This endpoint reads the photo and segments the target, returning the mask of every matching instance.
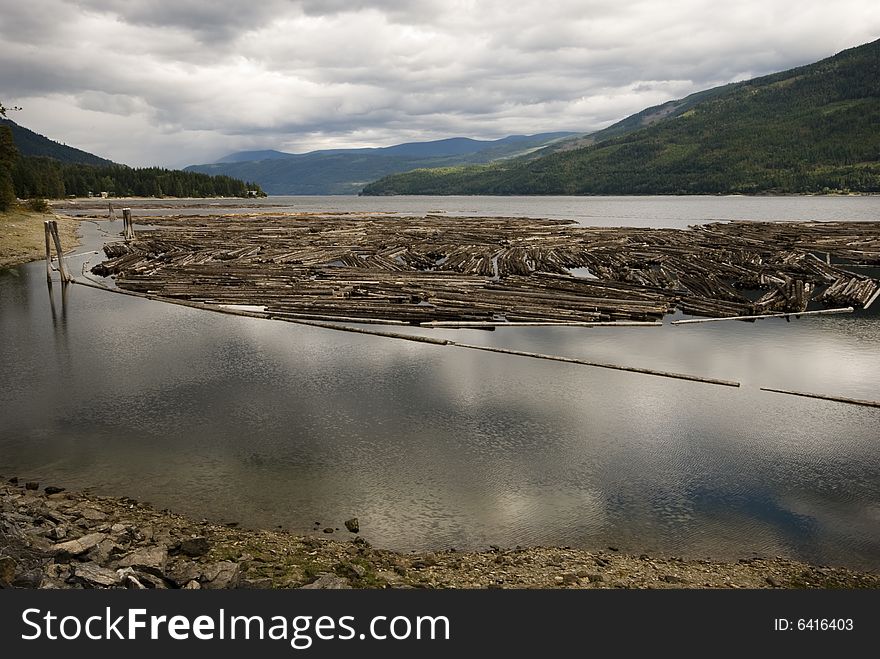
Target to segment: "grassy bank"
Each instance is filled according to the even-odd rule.
[[[67,254],[80,244],[77,235],[78,221],[72,218],[46,213],[33,212],[22,207],[18,207],[6,213],[0,213],[0,269],[44,258],[45,254],[44,229],[43,222],[48,219],[57,219],[62,246]]]

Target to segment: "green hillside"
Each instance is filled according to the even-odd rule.
[[[11,120],[0,117],[0,126],[7,126],[11,131],[16,146],[21,156],[48,157],[64,163],[76,163],[92,165],[108,165],[112,164],[110,160],[95,155],[57,142],[17,124]]]
[[[810,193],[828,191],[880,192],[880,40],[804,67],[706,91],[638,113],[601,132],[580,140],[595,140],[593,144],[558,151],[536,159],[511,161],[482,166],[422,170],[387,177],[365,187],[362,194],[615,194]]]

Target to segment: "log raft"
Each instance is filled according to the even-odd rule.
[[[257,305],[273,317],[454,327],[492,327],[510,325],[596,325],[630,323],[654,324],[673,311],[710,318],[802,315],[824,307],[868,308],[880,293],[880,283],[873,278],[847,269],[846,264],[880,266],[880,222],[728,222],[681,229],[583,227],[569,221],[547,219],[431,216],[421,217],[315,213],[138,218],[152,229],[104,247],[109,259],[91,269],[94,274],[115,277],[118,288],[157,297],[211,305]],[[573,277],[572,269],[586,268],[591,278]]]

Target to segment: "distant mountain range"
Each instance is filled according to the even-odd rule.
[[[880,39],[796,69],[707,90],[641,111],[599,132],[558,142],[528,156],[484,165],[423,169],[390,176],[366,186],[362,194],[573,194],[810,193],[828,191],[880,192]]]
[[[48,157],[64,163],[69,163],[95,165],[109,165],[113,162],[82,150],[59,143],[20,125],[9,119],[0,118],[0,125],[7,126],[11,129],[16,147],[22,156]]]
[[[274,150],[244,151],[227,155],[216,163],[190,166],[185,170],[210,174],[224,174],[241,179],[255,181],[269,194],[284,195],[357,194],[368,183],[386,175],[426,167],[445,167],[470,164],[483,164],[516,157],[522,157],[576,134],[571,132],[554,132],[527,136],[517,135],[488,141],[459,137],[434,141],[406,143],[387,147],[321,150],[300,154],[286,153]]]

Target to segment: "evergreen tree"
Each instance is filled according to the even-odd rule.
[[[17,150],[15,147],[12,135],[12,131],[6,126],[0,126],[0,211],[6,211],[17,201],[12,179],[12,169],[17,158]],[[0,104],[0,109],[3,109],[3,114],[5,114],[5,109]]]

